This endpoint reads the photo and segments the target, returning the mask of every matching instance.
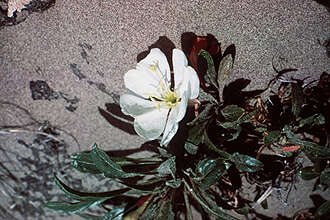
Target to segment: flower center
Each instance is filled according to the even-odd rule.
[[[152,72],[155,72],[160,81],[159,82],[159,86],[156,91],[159,91],[160,95],[152,94],[149,95],[150,100],[156,104],[159,110],[160,110],[160,108],[170,109],[171,108],[176,107],[177,103],[181,101],[181,97],[180,99],[179,96],[176,91],[172,91],[170,88],[170,83],[169,83],[164,79],[165,75],[161,73],[163,72],[159,69],[158,63],[157,61],[154,65],[150,65],[149,68]]]

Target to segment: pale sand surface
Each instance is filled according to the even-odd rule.
[[[177,1],[103,0],[75,0],[69,1],[57,0],[55,6],[41,14],[35,13],[29,16],[23,23],[0,30],[0,100],[16,103],[29,110],[34,117],[41,121],[45,120],[72,133],[80,143],[82,150],[88,150],[95,142],[105,149],[123,149],[138,146],[145,141],[141,138],[125,133],[109,124],[98,112],[98,107],[104,108],[104,104],[114,101],[112,97],[96,89],[95,85],[89,85],[88,80],[104,83],[110,93],[119,95],[124,93],[123,74],[135,67],[137,55],[146,50],[162,36],[169,38],[177,47],[181,49],[181,34],[185,32],[193,32],[198,35],[213,34],[221,43],[223,48],[231,44],[236,45],[236,58],[232,80],[243,77],[252,80],[247,89],[263,88],[268,80],[275,76],[272,66],[273,60],[278,69],[297,68],[297,72],[289,76],[302,79],[307,76],[317,79],[323,71],[330,72],[330,60],[326,55],[325,48],[320,44],[330,37],[330,15],[326,8],[311,0],[287,0],[237,1],[229,0]],[[77,109],[73,112],[67,110],[63,99],[49,101],[32,99],[29,84],[33,80],[44,80],[56,91],[60,91],[80,100],[76,105]],[[294,191],[290,196],[295,208],[281,206],[275,198],[270,201],[270,209],[263,212],[270,216],[275,216],[279,213],[291,216],[299,209],[313,206],[306,193],[306,187],[312,187],[312,182],[299,185],[298,191]],[[69,64],[76,64],[86,78],[80,79],[72,71]],[[9,117],[10,113],[0,114],[0,122],[6,124],[18,119]],[[92,49],[86,49],[88,64],[82,56],[83,48],[78,45],[84,43],[91,45]],[[77,152],[76,144],[68,137],[67,142],[72,146],[67,153]],[[0,134],[3,141],[2,146],[8,147],[10,137]]]

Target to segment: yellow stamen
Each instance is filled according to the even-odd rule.
[[[166,82],[158,65],[158,62],[155,62],[155,64],[149,66],[149,69],[157,74],[158,78],[160,79],[159,84],[158,90],[160,94],[160,96],[155,94],[150,94],[149,96],[150,100],[156,104],[158,109],[162,108],[169,109],[175,107],[176,107],[177,103],[181,101],[181,98],[177,97],[179,96],[176,91],[171,91],[170,87],[170,83]]]

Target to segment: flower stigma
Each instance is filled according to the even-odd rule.
[[[162,108],[168,109],[176,107],[177,103],[181,101],[181,97],[180,99],[179,96],[176,91],[172,91],[170,88],[171,83],[167,83],[167,82],[164,78],[164,73],[163,75],[160,69],[159,70],[158,62],[154,62],[156,63],[153,65],[149,65],[149,69],[153,72],[157,74],[156,75],[159,79],[159,86],[157,89],[160,95],[154,94],[150,94],[149,97],[151,101],[155,103],[159,110]]]

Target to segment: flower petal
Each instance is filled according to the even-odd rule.
[[[178,103],[177,110],[176,122],[178,122],[182,120],[185,115],[188,104],[189,99],[190,95],[190,84],[187,84],[187,86],[186,91],[183,92],[181,97],[181,101]]]
[[[169,110],[167,109],[157,109],[157,108],[144,114],[142,114],[136,117],[134,123],[134,127],[137,134],[149,140],[153,140],[159,137],[164,130],[166,122],[167,115]]]
[[[190,86],[190,95],[189,99],[194,99],[198,97],[200,88],[200,82],[196,72],[192,67],[188,66],[185,70],[185,76],[187,81],[189,82]]]
[[[154,104],[154,103],[150,101],[137,96],[132,94],[125,94],[120,96],[120,105],[121,109],[124,114],[133,116],[134,117],[148,112],[153,110],[158,107]]]
[[[172,108],[169,114],[163,135],[162,139],[160,143],[161,146],[167,146],[176,133],[178,129],[177,117],[179,108]]]
[[[149,69],[150,73],[150,66],[155,66],[153,65],[158,64],[158,67],[161,74],[166,81],[166,82],[170,82],[171,81],[171,77],[170,68],[166,57],[164,53],[158,48],[153,48],[149,51],[151,52],[142,60],[138,63],[138,66],[144,66],[144,68]]]
[[[185,75],[184,77],[185,68],[187,67],[188,63],[188,61],[183,51],[182,51],[178,49],[174,49],[173,52],[172,61],[173,59],[173,69],[174,73],[175,87],[176,89],[180,87],[181,87],[182,83],[184,83],[184,81]]]
[[[150,73],[148,70],[142,71],[144,70],[140,70],[132,69],[134,70],[129,70],[124,76],[124,83],[126,88],[135,93],[145,98],[148,98],[150,94],[156,94],[158,95],[157,89],[159,85],[159,81],[155,78],[151,77]]]

